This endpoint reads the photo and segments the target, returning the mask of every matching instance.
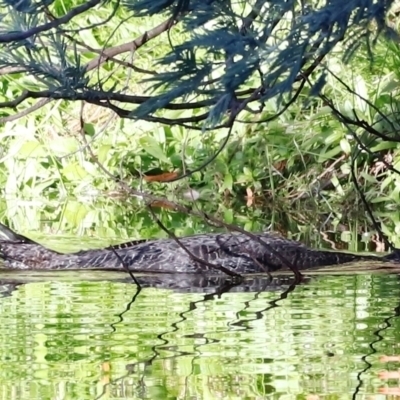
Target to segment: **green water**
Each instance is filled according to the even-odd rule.
[[[400,320],[398,314],[400,303],[400,282],[398,275],[378,274],[331,276],[318,276],[298,286],[290,293],[284,293],[286,286],[261,287],[264,291],[240,292],[240,288],[232,288],[233,292],[211,295],[218,287],[208,289],[208,293],[188,293],[181,289],[144,288],[141,292],[122,275],[113,275],[111,280],[105,281],[106,276],[100,275],[87,281],[83,273],[79,279],[51,276],[37,277],[34,282],[11,286],[3,285],[0,305],[0,400],[88,399],[318,399],[383,398],[385,393],[395,393],[400,384],[397,378],[387,380],[384,371],[397,371],[400,367],[400,361],[387,361],[383,357],[400,355]]]

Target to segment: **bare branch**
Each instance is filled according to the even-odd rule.
[[[152,39],[169,30],[173,26],[178,22],[170,18],[160,24],[154,28],[146,32],[142,35],[130,42],[109,48],[102,51],[100,56],[90,61],[86,66],[87,71],[94,69],[103,63],[116,56],[125,52],[134,51],[141,47],[145,44]]]
[[[30,107],[22,111],[12,115],[5,117],[1,117],[0,120],[0,124],[5,124],[3,123],[14,121],[26,116],[37,110],[41,108],[52,101],[51,99],[42,99],[37,102],[37,103]]]
[[[30,29],[26,31],[15,32],[11,32],[6,34],[0,35],[0,43],[8,43],[16,41],[20,41],[31,37],[38,34],[58,27],[63,24],[67,23],[73,18],[80,14],[81,14],[98,5],[102,0],[88,0],[83,4],[72,9],[66,14],[63,17],[55,19],[47,23]]]

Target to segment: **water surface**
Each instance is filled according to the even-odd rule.
[[[248,286],[241,292],[239,287],[223,287],[216,284],[208,289],[199,287],[192,293],[170,284],[166,290],[160,282],[157,288],[144,288],[139,292],[124,274],[115,274],[107,282],[104,275],[70,278],[67,274],[58,278],[50,275],[18,286],[20,275],[12,285],[2,285],[0,303],[0,399],[9,400],[81,399],[310,399],[383,398],[385,394],[400,394],[398,374],[400,367],[400,284],[398,275],[368,274],[314,277],[286,293],[290,279],[275,280],[268,287],[266,279]]]

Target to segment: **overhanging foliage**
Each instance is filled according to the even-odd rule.
[[[3,121],[17,118],[20,114],[10,114],[10,108],[26,115],[28,104],[35,109],[39,106],[26,101],[31,98],[43,103],[54,99],[81,100],[114,110],[120,117],[174,124],[200,129],[221,126],[231,126],[240,112],[245,109],[254,113],[260,112],[266,100],[277,98],[283,105],[293,99],[307,81],[314,86],[314,93],[320,92],[324,84],[323,58],[340,45],[347,60],[362,43],[366,43],[370,49],[374,40],[381,32],[396,37],[396,32],[386,23],[386,15],[394,0],[277,1],[241,0],[232,3],[222,0],[153,0],[102,2],[98,0],[91,0],[74,7],[58,1],[7,1],[2,1],[0,29],[0,74],[20,73],[31,77],[23,82],[21,93],[13,93],[13,98],[0,104],[3,110]],[[129,52],[131,56],[142,47],[146,50],[154,38],[168,31],[169,49],[157,56],[151,69],[136,68],[135,63],[120,57]],[[83,31],[103,28],[118,12],[127,15],[117,29],[111,32],[102,49],[93,49],[80,39]],[[118,34],[126,24],[135,24],[135,18],[160,14],[165,20],[133,40]],[[77,16],[108,9],[107,17],[83,27],[73,23]],[[126,81],[109,86],[106,72],[122,64]],[[169,118],[165,110],[195,110],[196,114],[188,117]],[[178,22],[181,35],[173,35],[172,29]],[[83,62],[83,54],[92,53],[91,62]],[[138,94],[137,85],[131,85],[132,76],[143,92]]]

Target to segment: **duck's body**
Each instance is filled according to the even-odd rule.
[[[8,269],[61,270],[85,269],[124,270],[128,268],[134,272],[171,273],[190,273],[213,274],[223,273],[227,270],[240,274],[257,273],[287,269],[291,266],[302,269],[347,263],[353,261],[369,259],[374,260],[384,260],[384,257],[367,256],[338,252],[311,249],[298,242],[283,238],[273,233],[258,233],[251,237],[241,233],[203,234],[178,239],[187,252],[173,239],[160,239],[135,241],[104,249],[82,251],[70,254],[64,254],[53,251],[25,237],[15,233],[0,223],[0,256],[4,261],[4,267]]]

